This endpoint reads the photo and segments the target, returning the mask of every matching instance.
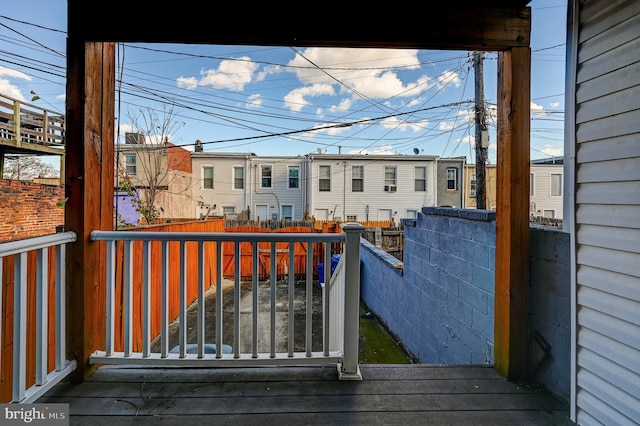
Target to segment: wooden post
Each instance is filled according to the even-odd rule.
[[[67,256],[67,318],[68,356],[77,361],[77,369],[69,378],[73,381],[83,381],[94,369],[88,363],[88,356],[98,348],[105,348],[105,299],[106,295],[105,248],[101,243],[89,241],[91,230],[109,230],[113,229],[114,129],[115,67],[115,44],[77,40],[70,36],[67,43],[67,114],[65,169],[65,190],[67,199],[65,213],[65,229],[76,232],[78,236],[77,242],[68,245]]]
[[[527,374],[528,334],[529,241],[530,233],[528,217],[530,158],[530,93],[531,53],[529,47],[516,47],[498,54],[498,127],[496,236],[494,358],[496,371],[510,379],[524,379]]]

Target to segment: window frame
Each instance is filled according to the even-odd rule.
[[[202,176],[202,184],[201,189],[206,190],[213,190],[215,186],[214,181],[214,173],[215,173],[213,165],[203,165],[201,166]],[[210,170],[209,169],[211,170],[211,176],[210,178],[211,182],[211,186],[207,188],[207,180],[210,179],[206,177],[206,170]]]
[[[296,190],[300,189],[300,166],[295,165],[297,166],[287,166],[287,189],[294,189]],[[291,172],[294,170],[298,171],[297,172],[297,175],[294,177],[291,176]],[[295,186],[292,186],[292,179],[294,179],[296,183]]]
[[[232,189],[235,190],[244,190],[245,188],[245,167],[243,166],[233,166],[232,177]],[[235,175],[238,170],[242,171],[242,176],[239,178]],[[242,183],[242,184],[239,188],[238,186],[238,180],[241,179]]]
[[[125,166],[126,174],[129,176],[136,176],[137,174],[137,155],[133,154],[124,154],[125,160]],[[133,159],[133,162],[130,161],[130,159]],[[133,172],[130,171],[132,168]]]
[[[318,192],[331,192],[331,165],[318,165]]]
[[[264,164],[260,166],[260,188],[273,188],[273,166]],[[265,169],[269,169],[269,173],[268,177],[265,177]],[[268,179],[268,186],[265,186],[265,179]]]
[[[351,167],[351,192],[364,192],[364,165],[355,165]],[[360,177],[354,175],[354,171],[359,170]],[[356,188],[356,183],[359,183],[360,189]]]
[[[384,168],[384,186],[397,186],[397,166],[389,166],[385,165]],[[392,178],[388,178],[388,172],[393,172],[393,176]]]
[[[447,168],[446,169],[446,180],[447,186],[446,190],[452,192],[457,191],[459,190],[458,185],[458,169],[454,167],[449,167]],[[450,172],[453,172],[453,178],[449,177]],[[450,182],[453,182],[453,188],[450,187]]]
[[[549,193],[550,197],[562,197],[563,195],[563,177],[562,173],[550,173]],[[554,176],[558,176],[558,183],[557,187],[558,189],[558,193],[554,193]]]
[[[417,192],[427,192],[427,170],[426,166],[415,166],[414,169],[414,191]],[[420,179],[418,176],[418,171],[421,170],[423,174],[423,175]],[[419,183],[423,183],[422,184],[423,189],[418,189],[418,185]]]

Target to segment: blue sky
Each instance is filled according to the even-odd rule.
[[[118,49],[118,78],[122,81],[118,95],[117,126],[121,133],[131,130],[132,121],[142,121],[141,111],[166,117],[169,110],[172,124],[168,136],[173,143],[191,148],[197,138],[203,142],[205,151],[253,152],[259,155],[303,155],[309,153],[392,153],[412,155],[417,150],[424,155],[466,156],[469,162],[475,162],[473,113],[474,77],[470,52],[356,49],[282,48],[250,46],[120,45]],[[0,93],[55,111],[64,112],[65,72],[66,0],[23,0],[5,4],[0,12]],[[531,158],[563,155],[564,79],[566,24],[566,0],[532,0],[532,87]],[[491,113],[496,100],[496,54],[488,52],[484,58],[485,96],[489,113],[490,137],[489,162],[496,163],[495,121]]]

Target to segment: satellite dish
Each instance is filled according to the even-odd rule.
[[[414,154],[417,155],[421,152],[420,151],[417,147],[413,149]]]

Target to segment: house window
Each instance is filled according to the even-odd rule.
[[[271,188],[272,186],[272,166],[268,165],[265,165],[261,166],[261,187],[264,188]]]
[[[544,210],[543,212],[543,216],[544,218],[548,218],[552,219],[555,218],[555,211],[553,210]]]
[[[413,219],[417,218],[417,210],[412,210],[408,209],[407,211],[406,209],[406,217],[409,218]]]
[[[293,189],[299,188],[299,166],[288,166],[288,188]]]
[[[319,192],[331,192],[331,166],[321,165],[319,168]]]
[[[447,190],[456,190],[458,189],[457,178],[457,174],[458,170],[455,168],[447,168],[446,170],[447,182]]]
[[[126,155],[125,158],[126,173],[130,176],[135,176],[136,174],[136,155]]]
[[[234,167],[233,170],[234,175],[233,180],[233,189],[244,189],[244,167]]]
[[[223,207],[223,214],[225,217],[234,216],[235,214],[235,207],[233,206],[229,206],[231,207]]]
[[[560,174],[551,174],[551,191],[550,195],[553,196],[562,196],[562,175]]]
[[[426,190],[426,167],[415,167],[415,191],[421,192],[425,192]]]
[[[534,192],[535,185],[534,174],[532,173],[530,173],[530,196],[534,196],[535,194],[535,190]]]
[[[352,186],[351,188],[352,192],[363,192],[364,174],[364,166],[352,166],[351,170],[352,176]]]
[[[292,221],[293,219],[293,206],[291,205],[283,205],[282,208],[282,216],[283,220],[288,221]]]
[[[350,222],[357,222],[357,215],[346,215],[346,220]]]
[[[394,166],[385,166],[384,171],[385,182],[384,183],[385,186],[395,186],[396,184],[396,167]]]
[[[214,176],[214,170],[212,166],[206,166],[202,168],[203,177],[203,181],[202,185],[203,189],[213,189],[214,187],[213,174]]]
[[[471,173],[470,180],[470,197],[476,197],[476,188],[477,190],[476,184],[477,180],[476,175],[476,173]]]

